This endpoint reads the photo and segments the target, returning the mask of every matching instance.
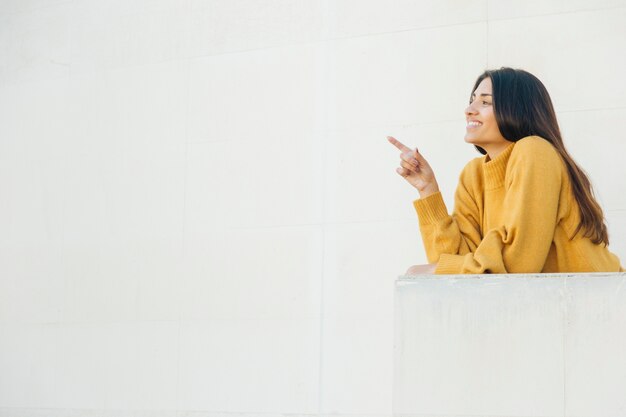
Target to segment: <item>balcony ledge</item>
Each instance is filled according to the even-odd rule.
[[[488,415],[499,416],[626,416],[626,273],[556,274],[430,275],[401,276],[395,282],[394,368],[393,411],[395,416],[437,415],[442,416]]]

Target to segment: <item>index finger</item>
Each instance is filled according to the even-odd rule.
[[[398,148],[400,150],[403,152],[413,152],[413,150],[409,148],[400,142],[396,139],[390,136],[387,136],[388,141]]]

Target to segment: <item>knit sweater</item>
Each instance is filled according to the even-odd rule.
[[[573,193],[566,165],[553,145],[539,136],[529,136],[511,144],[491,161],[488,155],[471,160],[462,171],[455,195],[454,214],[449,215],[440,191],[413,202],[419,221],[420,229],[429,262],[437,263],[435,274],[527,273],[548,272],[614,272],[623,271],[618,257],[602,244],[595,244],[580,231],[570,240],[580,221],[579,207]]]

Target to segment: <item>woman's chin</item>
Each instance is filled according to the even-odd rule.
[[[466,134],[464,138],[465,142],[467,143],[474,144],[476,138],[472,135],[470,134]]]

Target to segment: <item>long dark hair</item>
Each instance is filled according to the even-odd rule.
[[[488,77],[492,80],[492,97],[493,109],[499,130],[504,138],[509,141],[515,142],[525,137],[534,135],[539,136],[550,142],[559,153],[566,165],[572,185],[574,195],[579,205],[581,221],[570,240],[574,238],[581,229],[585,230],[584,237],[589,237],[593,243],[608,245],[609,241],[607,228],[604,219],[603,211],[595,198],[592,186],[586,174],[575,162],[566,149],[564,145],[551,99],[543,83],[533,75],[526,71],[507,67],[494,70],[487,70],[478,77],[472,90],[472,95],[481,81]],[[487,151],[476,145],[477,150],[484,155]]]

